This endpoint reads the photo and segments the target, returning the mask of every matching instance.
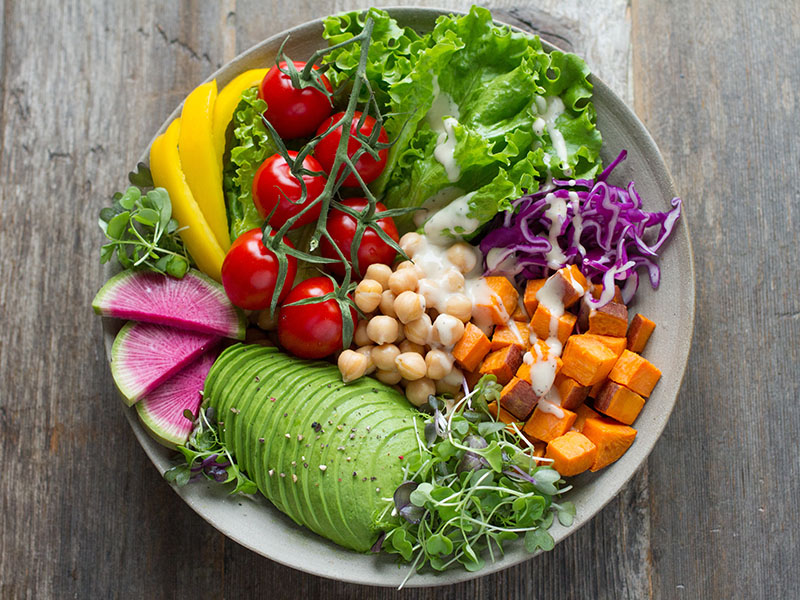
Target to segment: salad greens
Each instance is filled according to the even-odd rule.
[[[148,168],[140,163],[136,172],[129,173],[129,180],[133,185],[124,192],[114,193],[112,206],[103,208],[99,216],[99,225],[109,242],[101,247],[101,264],[107,263],[116,255],[119,264],[125,269],[146,268],[156,272],[182,278],[190,267],[191,261],[179,234],[178,222],[172,217],[172,205],[167,191],[162,188],[153,188],[153,182]]]
[[[595,126],[596,116],[591,100],[592,88],[585,63],[577,56],[559,52],[545,53],[538,38],[493,25],[490,11],[475,6],[465,17],[441,16],[431,33],[421,36],[409,28],[402,28],[380,9],[327,17],[323,36],[333,45],[358,34],[367,16],[376,22],[366,71],[386,119],[385,128],[393,141],[386,170],[371,187],[389,207],[438,207],[472,192],[477,192],[466,200],[466,209],[457,207],[453,212],[460,226],[444,230],[445,236],[470,238],[498,212],[511,208],[510,201],[536,189],[550,177],[584,178],[593,176],[600,167],[601,137]],[[336,50],[325,58],[334,68],[328,75],[336,85],[350,78],[358,61],[359,43]],[[411,228],[411,216],[398,219],[399,227]]]
[[[493,563],[503,552],[504,543],[522,537],[527,551],[550,550],[555,543],[548,530],[556,513],[561,524],[571,525],[576,507],[570,502],[555,502],[554,497],[568,490],[558,472],[533,458],[530,451],[521,449],[505,423],[492,421],[486,407],[487,401],[499,398],[501,387],[493,376],[484,376],[469,395],[448,409],[444,401],[431,396],[427,405],[433,414],[426,420],[425,440],[419,440],[419,452],[405,458],[404,472],[407,480],[395,490],[392,503],[385,509],[402,517],[400,524],[387,532],[374,548],[397,554],[405,561],[414,563],[410,574],[429,564],[434,570],[443,570],[459,562],[470,572],[483,568],[487,556]]]

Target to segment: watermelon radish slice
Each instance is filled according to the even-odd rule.
[[[211,334],[191,332],[154,324],[128,322],[119,332],[112,346],[111,357],[111,372],[117,386],[129,407],[219,342],[222,338]]]
[[[201,356],[144,397],[136,405],[137,413],[143,425],[150,435],[163,444],[170,447],[181,445],[187,441],[193,427],[193,420],[186,417],[184,413],[187,409],[196,417],[202,398],[201,394],[206,377],[217,356],[217,351],[210,351]]]
[[[246,323],[243,313],[230,302],[222,286],[193,268],[181,280],[153,272],[127,270],[119,273],[107,281],[94,298],[92,306],[96,313],[103,316],[164,325],[186,330],[213,334],[240,340],[244,339]]]

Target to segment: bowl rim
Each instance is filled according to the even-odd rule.
[[[695,269],[689,225],[684,210],[675,232],[682,237],[686,247],[688,275],[682,282],[688,289],[688,314],[684,315],[689,335],[682,342],[683,357],[668,400],[668,410],[662,412],[654,434],[636,442],[637,463],[612,480],[612,484],[604,487],[599,499],[584,516],[579,514],[572,526],[565,528],[556,521],[550,531],[557,545],[589,522],[610,502],[642,467],[662,434],[674,409],[686,372],[692,344],[696,312]],[[203,519],[227,537],[258,554],[285,566],[318,576],[342,582],[383,587],[395,587],[399,580],[383,581],[358,577],[359,569],[354,565],[353,571],[316,570],[296,561],[286,560],[281,554],[270,555],[236,534],[215,519],[215,509],[204,506],[205,500],[198,501],[186,488],[180,488],[170,483],[173,490]],[[654,163],[648,160],[661,189],[676,197],[676,188],[662,156],[652,137],[633,110],[593,73],[589,78],[594,86],[593,101],[602,96],[605,109],[634,129],[638,144],[647,156],[655,159]],[[267,48],[281,42],[288,36],[300,38],[315,31],[319,36],[324,16],[297,25],[267,38],[246,50],[208,76],[202,83],[216,79],[220,87],[244,70],[246,65]],[[533,554],[508,553],[501,559],[474,573],[454,569],[446,572],[417,574],[408,581],[405,587],[432,587],[464,582],[510,568],[539,555],[541,550]],[[153,440],[140,424],[134,408],[120,405],[139,443],[150,460],[162,476],[168,465],[163,455],[168,450]],[[402,23],[422,19],[432,21],[445,14],[463,16],[467,11],[428,7],[393,6],[380,8]],[[182,101],[166,118],[140,157],[139,162],[149,163],[149,150],[153,142],[182,111]],[[110,361],[110,347],[119,322],[103,317],[103,333],[107,357]],[[530,35],[536,35],[494,17],[496,24]],[[552,43],[540,40],[546,52],[563,51]],[[103,272],[106,279],[117,269],[108,263]],[[319,537],[302,527],[304,534]],[[353,552],[353,559],[363,556]],[[676,242],[670,239],[667,248]],[[404,576],[406,570],[396,571]],[[329,540],[318,539],[330,545]],[[271,506],[270,511],[279,512]]]

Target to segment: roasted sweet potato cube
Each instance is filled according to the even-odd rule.
[[[516,377],[522,379],[530,384],[532,383],[531,372],[534,363],[530,364],[523,362],[520,366],[516,373]],[[555,367],[554,377],[557,376],[563,366],[563,362],[560,357],[555,357]],[[547,368],[553,368],[549,364]]]
[[[609,302],[609,303],[596,309],[592,309],[589,314],[588,320],[589,326],[588,332],[593,334],[620,337],[626,337],[628,325],[628,318],[627,307],[623,304],[615,302]]]
[[[492,350],[498,350],[509,345],[516,345],[526,351],[530,348],[530,329],[528,323],[518,322],[512,324],[502,325],[496,327],[491,340],[492,346]]]
[[[591,295],[595,300],[599,300],[602,294],[604,287],[602,283],[597,284],[591,284]],[[614,285],[614,294],[612,299],[614,302],[623,303],[622,298],[621,291],[618,285]]]
[[[477,370],[475,371],[461,371],[467,383],[468,388],[472,391],[477,384],[483,375]]]
[[[589,418],[599,418],[601,415],[586,404],[584,403],[575,409],[577,417],[572,427],[575,431],[582,432],[585,422]]]
[[[500,406],[520,420],[525,420],[533,409],[538,399],[534,393],[530,384],[514,376],[505,386],[501,391]]]
[[[601,342],[615,353],[618,358],[620,356],[627,345],[627,338],[593,334],[589,332],[586,336]]]
[[[556,407],[558,414],[549,411],[544,411],[537,406],[522,431],[532,437],[543,441],[548,442],[564,434],[571,428],[577,417],[576,413],[566,409]]]
[[[547,446],[545,442],[539,441],[531,441],[534,447],[533,451],[532,456],[536,458],[541,458],[545,456]]]
[[[582,385],[573,379],[562,374],[557,374],[553,384],[557,391],[561,400],[561,407],[573,410],[584,403],[590,388]]]
[[[560,279],[563,291],[563,296],[562,296],[564,307],[568,308],[575,304],[583,295],[586,291],[589,284],[584,276],[576,265],[570,265],[557,271],[552,277]]]
[[[655,323],[649,319],[637,313],[632,319],[627,334],[627,349],[638,354],[642,352],[655,328]]]
[[[473,318],[479,322],[489,322],[499,325],[505,324],[516,309],[519,294],[509,279],[503,276],[490,276],[483,279],[485,288],[478,294],[480,298],[473,307]]]
[[[470,322],[466,326],[464,333],[453,349],[452,354],[460,366],[467,371],[476,371],[481,362],[491,349],[491,343],[486,335],[477,326]]]
[[[487,355],[480,368],[480,374],[491,374],[495,376],[500,384],[504,385],[510,381],[523,361],[524,350],[516,345],[508,345]]]
[[[596,399],[600,392],[600,391],[605,384],[608,379],[604,379],[590,387],[590,390],[588,394],[588,397]]]
[[[539,303],[538,299],[536,298],[536,294],[543,286],[548,279],[535,279],[533,280],[527,280],[523,298],[523,303],[528,314],[532,316],[534,313]]]
[[[601,390],[594,403],[594,408],[608,416],[613,418],[627,425],[631,425],[635,420],[645,403],[645,400],[637,393],[613,381],[608,381]]]
[[[551,466],[563,476],[575,476],[589,469],[594,463],[597,453],[597,446],[583,434],[575,431],[569,431],[547,443],[546,458],[551,458],[553,461]]]
[[[515,417],[495,401],[488,404],[489,413],[499,422],[507,423],[509,426],[507,430],[512,433],[516,433],[515,429],[511,427],[511,423],[521,423],[521,420]]]
[[[616,362],[607,377],[617,383],[625,386],[645,398],[649,396],[661,376],[661,371],[650,362],[639,355],[626,349]]]
[[[561,372],[565,375],[574,379],[582,385],[591,386],[605,379],[617,360],[616,355],[602,343],[585,335],[573,335],[567,340],[562,357],[564,364]]]
[[[602,417],[598,418],[587,418],[581,432],[597,446],[597,452],[594,462],[590,468],[594,472],[607,466],[620,458],[634,442],[637,432],[634,428],[617,422],[612,419]]]
[[[531,321],[530,327],[537,336],[541,339],[546,339],[551,337],[551,323],[553,319],[551,311],[542,304],[539,304]],[[563,344],[572,333],[577,319],[576,315],[566,312],[555,320],[555,337]]]
[[[527,324],[530,320],[530,317],[525,309],[525,307],[518,302],[517,306],[511,317],[512,320],[516,322],[522,322]]]

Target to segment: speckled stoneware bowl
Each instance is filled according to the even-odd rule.
[[[574,489],[567,495],[577,506],[577,517],[572,527],[565,528],[556,523],[551,530],[556,542],[560,542],[596,515],[618,492],[644,462],[661,434],[674,407],[688,359],[694,323],[694,276],[690,240],[684,215],[663,253],[661,288],[655,293],[644,278],[633,309],[655,320],[657,328],[644,354],[663,371],[663,376],[636,422],[638,437],[628,452],[618,462],[595,474],[585,474],[573,479]],[[327,578],[368,585],[398,586],[407,574],[407,568],[398,568],[395,557],[390,555],[361,555],[340,547],[297,525],[262,498],[229,497],[218,485],[199,483],[174,489],[199,515],[228,537],[264,556],[291,567]],[[651,137],[631,110],[596,76],[593,81],[599,128],[604,138],[602,157],[607,164],[623,149],[628,149],[628,159],[615,170],[612,181],[622,185],[632,177],[649,210],[667,210],[676,192],[663,160]],[[272,65],[280,44],[290,35],[285,51],[294,59],[306,58],[323,45],[321,20],[316,20],[278,34],[245,52],[212,75],[221,87],[244,70]],[[503,559],[475,574],[457,568],[444,573],[427,572],[412,577],[406,585],[424,587],[456,583],[504,569],[532,558],[519,543],[510,547]],[[161,473],[168,469],[173,452],[153,441],[139,424],[135,409],[125,411],[133,431],[147,454]],[[442,10],[415,8],[388,9],[398,21],[421,32],[429,31]],[[104,340],[108,355],[120,322],[104,319]],[[159,133],[181,112],[179,105],[162,126]],[[150,152],[145,152],[140,159],[146,163]]]

